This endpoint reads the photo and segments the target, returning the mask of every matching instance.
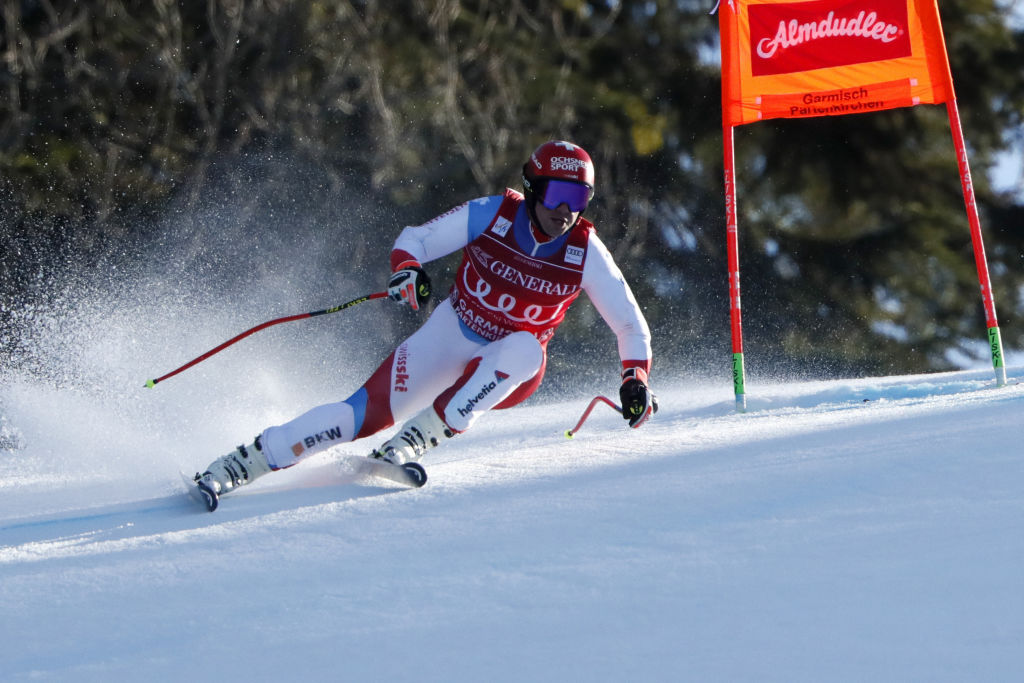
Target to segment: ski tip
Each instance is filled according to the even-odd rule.
[[[196,485],[204,503],[209,511],[212,512],[216,510],[218,506],[219,500],[219,495],[203,482],[199,480]]]
[[[411,485],[417,488],[424,486],[427,480],[427,475],[425,470],[419,463],[413,462],[408,462],[401,465]]]

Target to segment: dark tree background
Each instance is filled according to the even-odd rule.
[[[383,283],[388,248],[402,225],[422,222],[466,199],[518,186],[519,169],[532,147],[551,136],[575,140],[597,161],[598,196],[589,214],[630,279],[656,333],[659,361],[686,370],[717,363],[728,373],[728,323],[717,18],[706,1],[536,1],[214,0],[209,2],[4,0],[0,31],[0,318],[4,354],[16,352],[22,310],[38,304],[51,274],[110,267],[143,245],[178,243],[179,263],[201,275],[211,252],[263,226],[302,239],[330,233],[335,250],[319,259],[324,304],[339,299],[337,269]],[[949,369],[950,351],[985,339],[985,324],[945,107],[920,107],[868,115],[760,123],[737,129],[740,242],[748,366],[755,371],[781,364],[813,374]],[[1004,344],[1024,349],[1024,208],[1020,193],[995,194],[986,177],[998,152],[1024,148],[1024,31],[995,0],[943,0],[940,4],[982,219]],[[557,338],[564,347],[589,343],[595,336],[594,312],[584,303]],[[219,209],[232,215],[205,233],[203,217]],[[265,270],[289,268],[285,259],[246,267]],[[452,263],[432,266],[442,282]]]

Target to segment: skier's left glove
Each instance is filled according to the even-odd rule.
[[[431,292],[431,280],[419,263],[410,261],[402,264],[390,277],[388,284],[388,294],[391,299],[398,302],[408,304],[414,311],[418,311],[429,299]]]
[[[622,377],[623,381],[620,387],[620,397],[624,419],[628,420],[630,427],[637,428],[659,409],[656,397],[647,385],[647,373],[643,368],[634,367],[623,370]]]

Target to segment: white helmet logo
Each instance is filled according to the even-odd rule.
[[[563,170],[575,173],[587,169],[587,161],[573,157],[551,157],[551,171],[558,171]]]

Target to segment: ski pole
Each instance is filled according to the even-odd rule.
[[[587,419],[594,408],[599,402],[603,402],[621,414],[622,410],[620,406],[615,403],[610,399],[602,395],[599,395],[593,398],[579,420],[574,428],[565,431],[565,436],[571,440],[579,430]]]
[[[339,312],[356,305],[370,300],[387,297],[387,292],[383,291],[366,295],[337,306],[317,311],[288,316],[275,319],[262,323],[243,332],[205,353],[197,357],[174,370],[158,378],[149,380],[145,383],[145,387],[152,388],[157,384],[203,361],[226,348],[247,337],[259,331],[278,324]]]

